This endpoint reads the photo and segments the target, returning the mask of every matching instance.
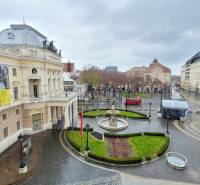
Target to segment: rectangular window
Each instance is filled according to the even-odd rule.
[[[14,87],[14,100],[18,100],[18,87]]]
[[[53,79],[53,89],[55,92],[55,87],[56,83],[55,85],[55,79]]]
[[[30,50],[30,56],[37,56],[37,50]]]
[[[20,128],[20,121],[17,121],[17,130],[21,129]]]
[[[60,89],[60,79],[58,79],[58,89]]]
[[[17,69],[15,68],[12,69],[13,73],[13,76],[17,76]]]
[[[16,109],[16,115],[19,115],[20,113],[20,109]]]
[[[48,88],[49,94],[51,90],[51,86],[50,79],[48,79]]]
[[[7,119],[7,113],[5,113],[2,115],[2,119],[5,120]]]
[[[5,127],[3,131],[4,133],[4,138],[8,137],[8,127]]]

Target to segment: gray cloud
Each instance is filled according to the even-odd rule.
[[[136,66],[147,65],[156,57],[164,64],[172,68],[172,72],[178,74],[180,71],[180,66],[184,64],[185,60],[194,54],[199,51],[200,33],[199,9],[200,1],[196,0],[185,1],[181,0],[156,0],[152,1],[144,0],[100,0],[96,1],[92,0],[37,0],[32,1],[22,0],[9,0],[1,2],[0,21],[0,29],[5,29],[12,23],[22,23],[23,16],[26,22],[47,36],[50,40],[54,40],[57,47],[62,49],[64,58],[69,58],[76,63],[76,67],[80,68],[90,63],[103,67],[107,65],[118,65],[120,70],[126,70],[131,67]]]

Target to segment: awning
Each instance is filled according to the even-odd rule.
[[[189,108],[189,106],[187,102],[186,101],[176,100],[162,100],[162,106],[163,108],[174,109],[181,109],[188,110]]]

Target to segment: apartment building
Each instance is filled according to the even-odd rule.
[[[193,57],[186,61],[186,63],[182,66],[181,71],[181,88],[185,90],[191,91],[199,93],[200,87],[200,52],[199,52],[193,56]]]

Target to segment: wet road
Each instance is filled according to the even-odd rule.
[[[116,174],[116,173],[108,171],[93,167],[83,163],[69,155],[62,147],[59,141],[59,130],[54,130],[44,133],[47,134],[45,143],[44,144],[43,148],[42,153],[37,155],[41,155],[41,162],[39,168],[32,178],[23,183],[23,185],[65,185],[68,183],[75,183],[81,181],[87,181],[101,177],[110,177]]]
[[[108,166],[110,168],[122,172],[134,175],[148,177],[178,181],[191,182],[196,183],[200,183],[200,142],[189,137],[175,128],[171,120],[169,122],[169,130],[171,139],[171,143],[168,151],[178,152],[184,154],[188,159],[188,164],[187,168],[183,171],[177,171],[168,166],[166,161],[165,156],[162,157],[158,160],[151,163],[133,167],[117,167],[115,168]],[[142,132],[146,131],[159,132],[166,132],[166,120],[161,119],[156,117],[155,113],[153,113],[151,121],[135,120],[125,119],[128,121],[129,125],[127,130],[121,131],[121,133],[125,133]],[[95,120],[89,119],[84,120],[89,123],[93,128],[99,132],[103,132],[103,129],[99,128],[97,123],[100,118],[96,118]]]
[[[34,175],[31,179],[24,183],[24,185],[37,185],[56,184],[60,185],[65,184],[72,182],[95,179],[99,177],[108,177],[116,174],[113,172],[109,172],[102,169],[96,168],[83,163],[69,155],[62,147],[58,139],[58,130],[49,131],[49,132],[42,151],[41,156],[41,163],[38,171]],[[170,120],[169,129],[172,140],[169,150],[175,152],[179,152],[185,155],[188,159],[188,164],[187,168],[183,171],[177,171],[168,166],[164,156],[160,159],[151,163],[133,167],[116,167],[106,166],[109,168],[130,174],[134,175],[164,179],[187,182],[200,183],[200,142],[189,137],[184,134],[175,128]],[[128,129],[122,132],[132,132],[155,131],[166,132],[166,121],[157,117],[155,110],[150,121],[136,120],[127,120],[129,124]],[[84,119],[85,123],[88,122],[96,130],[100,132],[104,131],[98,126],[98,121],[100,118],[95,119]],[[150,101],[154,102],[156,106],[159,106],[159,102],[160,96],[151,100],[146,100],[147,104]]]

